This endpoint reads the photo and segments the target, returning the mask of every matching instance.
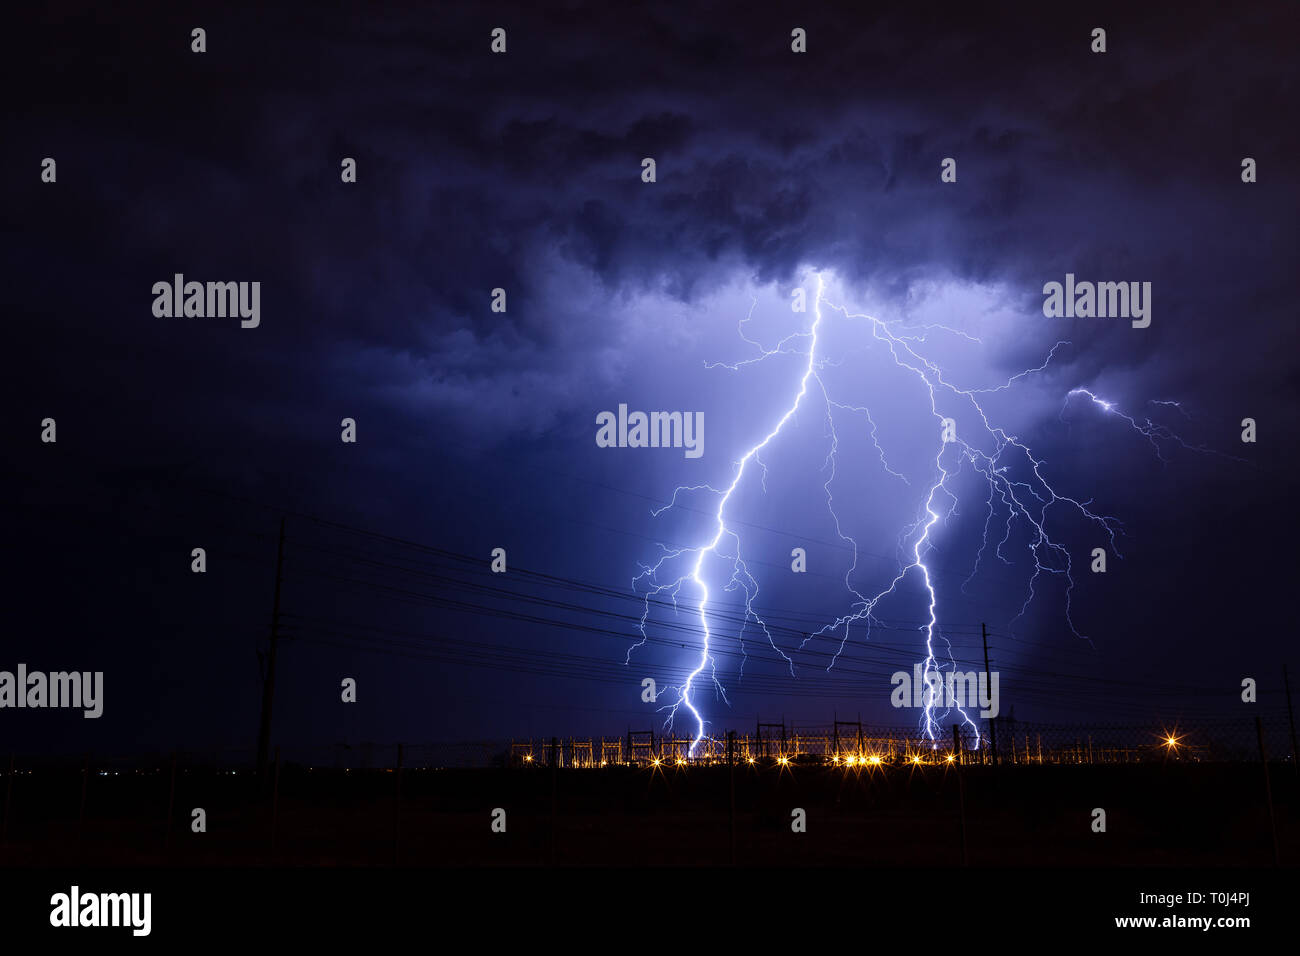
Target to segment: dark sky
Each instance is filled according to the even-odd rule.
[[[104,670],[105,717],[4,711],[2,735],[52,749],[252,746],[258,717],[257,647],[267,644],[279,515],[290,514],[275,739],[297,744],[616,733],[653,722],[640,680],[672,684],[699,654],[693,617],[655,611],[648,645],[623,664],[641,608],[632,580],[661,550],[708,543],[716,501],[698,493],[656,519],[677,485],[728,485],[737,460],[769,431],[798,393],[810,314],[790,311],[791,290],[825,276],[828,301],[884,321],[962,389],[1012,387],[980,396],[986,412],[1034,450],[1052,487],[1125,525],[1105,576],[1086,570],[1099,528],[1054,505],[1049,530],[1075,564],[1071,634],[1059,575],[1047,575],[1023,616],[1033,564],[1023,523],[969,582],[987,513],[988,485],[964,470],[932,538],[939,630],[964,670],[981,660],[979,625],[987,622],[1004,708],[1028,720],[1167,722],[1241,713],[1240,680],[1257,678],[1264,708],[1280,705],[1280,668],[1293,644],[1296,438],[1296,5],[1294,3],[1017,5],[869,9],[867,5],[464,4],[132,7],[56,3],[15,22],[4,149],[8,331],[4,417],[11,565],[0,668]],[[889,475],[859,414],[839,417],[834,501],[860,547],[854,586],[873,595],[897,573],[933,475],[937,436],[926,392],[860,321],[827,310],[823,378],[839,403],[870,408]],[[752,465],[727,507],[782,651],[850,608],[843,580],[852,557],[826,509],[826,416],[810,403],[764,454],[768,489]],[[740,679],[736,627],[720,626],[716,658],[730,707],[704,685],[695,694],[713,731],[769,719],[828,724],[834,713],[912,725],[917,713],[889,708],[889,674],[922,659],[925,604],[913,572],[828,674],[836,642],[812,641],[793,679],[771,647],[756,643]],[[1071,272],[1081,280],[1151,282],[1152,323],[1044,317],[1042,286]],[[261,282],[261,322],[153,316],[151,287],[179,272],[194,280]],[[704,412],[706,450],[597,448],[595,415],[618,408]],[[1080,387],[1181,437],[1152,442],[1072,390]],[[741,334],[789,353],[729,371],[758,352]],[[980,432],[969,406],[947,396],[963,434]],[[190,574],[190,548],[207,547],[209,572]],[[339,680],[358,679],[359,703],[339,703]],[[809,574],[790,573],[791,548],[808,550]],[[507,549],[506,575],[486,570],[495,547]],[[807,29],[808,53],[790,52],[791,28]],[[341,158],[357,159],[358,182],[340,183]],[[39,442],[42,418],[57,419],[57,444]],[[190,53],[191,28],[207,29],[207,53]],[[508,53],[489,52],[495,26],[508,30]],[[1242,418],[1258,420],[1259,442],[1241,443]],[[358,421],[358,443],[339,441],[342,418]],[[42,158],[57,159],[57,184],[40,182]],[[1241,182],[1242,157],[1258,161],[1258,183]],[[957,159],[957,183],[940,182],[942,158]],[[1107,53],[1089,52],[1095,26],[1107,29]],[[657,159],[657,183],[640,181],[645,156]],[[507,312],[490,310],[495,287],[507,290]]]

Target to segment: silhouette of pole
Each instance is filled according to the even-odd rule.
[[[963,775],[960,765],[961,761],[959,757],[954,768],[958,785],[960,824],[962,851],[962,866],[969,866],[969,860]],[[953,728],[954,748],[960,749],[960,726],[954,723]]]
[[[273,858],[277,850],[278,826],[278,808],[279,786],[281,763],[281,755],[280,748],[278,745],[275,749],[275,762],[271,814],[271,852]]]
[[[0,825],[0,846],[7,845],[13,779],[15,770],[15,754],[11,751],[9,762],[3,816],[3,821]]]
[[[78,848],[79,860],[84,846],[85,814],[86,809],[88,785],[90,774],[90,766],[91,754],[87,752],[84,758],[78,822]]]
[[[269,648],[266,660],[266,669],[263,678],[263,690],[257,752],[257,772],[259,779],[264,779],[267,765],[274,695],[279,625],[285,531],[285,517],[280,519],[273,607]]]
[[[1280,855],[1276,823],[1271,788],[1269,769],[1261,718],[1256,714],[1255,721],[1259,751],[1263,769],[1266,801],[1269,814],[1274,860],[1274,865],[1280,865]]]
[[[400,852],[401,844],[401,790],[404,759],[403,745],[399,742],[397,749],[396,782],[394,800],[394,836],[393,861],[395,866],[400,864],[401,856]]]
[[[173,751],[171,757],[170,781],[166,828],[164,842],[164,851],[169,852],[171,847],[174,813],[177,764],[177,752]]]
[[[992,686],[990,674],[987,640],[987,632],[986,625],[981,623],[985,665],[986,689],[991,693]],[[989,723],[992,752],[992,762],[996,767],[998,758],[995,717],[990,717]]]
[[[551,774],[551,805],[549,843],[549,861],[551,865],[555,865],[556,859],[557,800],[559,751],[558,737],[552,736],[550,752]]]
[[[736,749],[735,745],[736,737],[735,731],[727,731],[727,756],[729,779],[729,806],[730,856],[732,865],[736,864],[736,828],[735,805],[735,767]]]
[[[1297,750],[1297,742],[1291,695],[1289,684],[1289,678],[1286,664],[1284,662],[1283,667],[1285,693],[1287,699],[1292,761],[1293,771],[1300,777],[1300,754]]]

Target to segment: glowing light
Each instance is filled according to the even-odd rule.
[[[880,765],[882,761],[880,756],[872,754],[866,758],[867,762],[872,765]]]

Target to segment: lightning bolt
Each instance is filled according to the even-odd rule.
[[[739,324],[740,337],[759,354],[736,363],[706,363],[706,367],[735,371],[782,354],[806,355],[798,385],[781,417],[734,463],[730,483],[723,488],[708,484],[675,487],[669,502],[651,513],[656,517],[675,507],[684,496],[702,494],[714,499],[711,537],[696,547],[661,548],[657,562],[641,566],[632,586],[645,600],[639,623],[641,640],[629,647],[625,661],[646,642],[653,601],[666,598],[678,613],[678,600],[687,594],[700,628],[699,656],[684,682],[672,687],[677,699],[661,707],[668,728],[684,708],[696,726],[689,753],[692,757],[708,731],[694,695],[706,680],[729,707],[712,649],[716,636],[710,614],[712,566],[719,564],[728,575],[721,589],[743,593],[744,610],[736,637],[742,653],[741,678],[747,658],[746,633],[761,634],[797,678],[794,661],[777,643],[755,605],[760,589],[743,554],[741,534],[728,523],[728,508],[746,476],[757,466],[766,492],[767,467],[761,456],[805,405],[818,405],[825,421],[828,450],[823,464],[825,503],[839,538],[851,549],[852,559],[843,579],[849,601],[844,611],[798,644],[801,651],[813,638],[839,639],[826,670],[832,670],[851,639],[869,640],[877,609],[911,577],[917,580],[926,596],[927,614],[923,625],[925,697],[921,728],[932,743],[954,707],[979,741],[979,726],[960,706],[937,693],[944,669],[956,667],[949,644],[946,665],[938,656],[940,598],[929,561],[940,525],[957,510],[958,497],[952,483],[965,467],[985,481],[988,491],[982,540],[968,581],[975,576],[990,545],[990,530],[998,513],[1005,512],[1004,532],[992,551],[1000,561],[1011,564],[1004,551],[1017,525],[1025,528],[1032,565],[1026,596],[1012,626],[1030,609],[1043,575],[1057,576],[1065,585],[1064,618],[1073,635],[1087,641],[1073,623],[1071,602],[1074,585],[1070,552],[1048,532],[1049,515],[1066,508],[1103,530],[1116,556],[1123,525],[1116,517],[1092,511],[1091,503],[1059,493],[1045,475],[1044,463],[1026,443],[991,420],[979,396],[1007,390],[1026,376],[1045,370],[1065,341],[1054,344],[1041,364],[1015,374],[999,385],[979,388],[962,387],[948,380],[939,366],[919,351],[934,332],[982,344],[981,339],[942,325],[921,326],[922,334],[907,334],[897,325],[826,302],[824,276],[817,272],[812,324],[768,348],[745,332],[754,308]],[[837,418],[862,418],[884,472],[912,487],[910,479],[890,465],[869,407],[834,400],[821,372],[838,364],[818,352],[826,309],[842,316],[846,323],[864,323],[874,341],[886,349],[897,367],[912,374],[926,390],[938,438],[931,473],[918,500],[917,518],[901,530],[899,569],[887,586],[874,594],[864,593],[856,582],[860,548],[837,514],[834,487],[840,440]],[[1129,417],[1085,389],[1072,389],[1065,399],[1085,394],[1106,411],[1120,415],[1160,451],[1159,440],[1183,441],[1167,429]],[[974,440],[957,436],[955,415],[961,413],[976,422]],[[687,568],[675,574],[680,560]]]
[[[1118,409],[1114,402],[1103,399],[1087,388],[1074,388],[1067,393],[1059,417],[1063,422],[1072,397],[1085,395],[1095,407],[1126,422],[1134,432],[1146,438],[1155,451],[1157,458],[1164,464],[1168,464],[1161,442],[1174,443],[1187,450],[1205,454],[1212,454],[1245,463],[1245,459],[1225,454],[1205,445],[1191,445],[1167,426],[1155,423],[1149,418],[1138,419]],[[1178,401],[1152,400],[1149,404],[1176,408],[1186,419],[1192,418]]]

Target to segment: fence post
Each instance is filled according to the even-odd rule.
[[[1256,714],[1255,721],[1259,751],[1264,773],[1265,794],[1268,808],[1275,866],[1280,864],[1280,856],[1276,824],[1273,804],[1267,755],[1265,745],[1261,718]]]
[[[397,755],[396,778],[394,809],[394,836],[393,861],[395,866],[400,865],[401,790],[404,752],[402,743],[397,744]]]
[[[1300,755],[1297,751],[1296,734],[1288,674],[1286,665],[1283,664],[1284,684],[1287,701],[1291,748],[1291,757],[1293,769],[1296,775],[1300,778]]]
[[[78,821],[78,836],[77,841],[79,858],[82,851],[83,845],[88,783],[90,772],[90,753],[86,752],[84,757]]]
[[[277,845],[278,801],[278,794],[281,765],[281,751],[278,744],[275,749],[275,762],[273,784],[271,819],[271,849],[272,857],[276,855]]]
[[[959,798],[960,827],[962,850],[962,866],[969,866],[969,862],[966,815],[964,797],[964,775],[960,767],[961,760],[960,756],[957,761],[958,766],[954,771],[957,777]],[[960,741],[960,728],[958,724],[953,724],[954,745],[959,747]]]
[[[177,763],[177,754],[174,750],[172,754],[166,828],[164,842],[164,854],[170,853],[174,815]]]
[[[727,733],[727,756],[729,780],[729,820],[730,842],[730,857],[732,865],[736,865],[736,823],[735,800],[735,743],[736,735],[734,730]]]
[[[551,746],[551,821],[549,840],[549,861],[551,865],[555,865],[556,859],[557,798],[558,778],[558,738],[553,736]]]
[[[0,823],[0,847],[7,846],[7,839],[11,802],[13,779],[15,771],[15,754],[11,751],[6,784],[6,790],[3,815],[3,819]]]

